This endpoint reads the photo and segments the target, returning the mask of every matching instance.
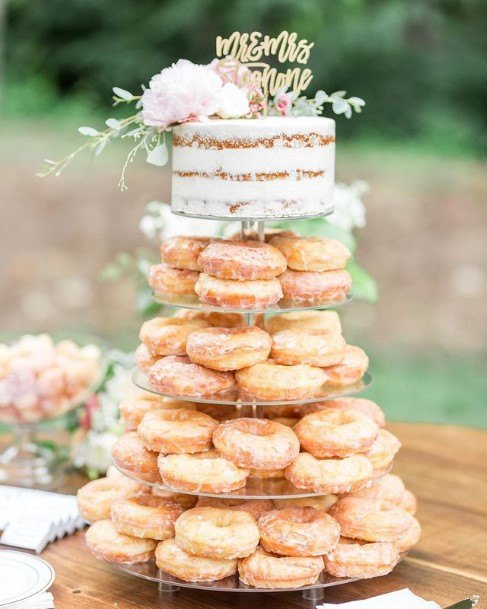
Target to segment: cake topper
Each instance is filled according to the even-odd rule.
[[[303,39],[298,39],[298,33],[283,31],[276,37],[271,37],[260,32],[242,33],[235,31],[227,39],[219,35],[216,39],[216,56],[219,60],[216,69],[222,78],[230,82],[239,83],[250,90],[260,89],[267,101],[270,95],[275,96],[280,90],[292,90],[297,97],[309,86],[314,76],[309,68],[301,67],[307,65],[314,43]],[[261,59],[275,57],[280,64],[297,63],[302,65],[295,67],[289,67],[284,71],[280,71]]]

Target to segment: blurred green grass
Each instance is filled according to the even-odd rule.
[[[389,348],[379,351],[373,348],[367,351],[371,359],[370,371],[374,379],[372,384],[362,395],[379,403],[385,411],[388,420],[445,423],[487,428],[487,376],[484,372],[487,368],[487,356],[475,354],[450,354],[433,350],[428,352],[396,351]]]

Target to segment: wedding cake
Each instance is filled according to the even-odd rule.
[[[188,122],[175,126],[173,132],[172,192],[172,212],[193,216],[256,218],[312,216],[331,212],[334,180],[335,144],[335,123],[332,119],[320,117],[270,117],[259,119],[208,120],[204,122]]]

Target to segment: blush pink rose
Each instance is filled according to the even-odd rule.
[[[290,97],[285,93],[280,93],[278,100],[275,104],[276,108],[281,116],[287,116],[291,109],[292,105],[292,101]]]
[[[211,116],[218,110],[220,103],[220,94],[223,84],[222,79],[208,66],[194,64],[187,60],[181,59],[170,67],[162,70],[160,74],[153,76],[147,89],[142,96],[142,115],[144,124],[163,130],[170,125]]]

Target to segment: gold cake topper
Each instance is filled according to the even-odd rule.
[[[292,90],[297,96],[308,87],[314,76],[309,68],[301,67],[307,64],[314,43],[303,39],[298,39],[298,33],[283,31],[276,37],[271,37],[260,32],[242,33],[235,31],[227,39],[220,36],[216,37],[216,55],[219,60],[217,70],[226,81],[238,82],[242,86],[252,89],[260,89],[267,101],[269,95],[274,96],[280,89]],[[281,71],[262,60],[269,57],[275,57],[279,63],[296,63],[301,65]]]

